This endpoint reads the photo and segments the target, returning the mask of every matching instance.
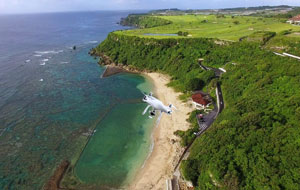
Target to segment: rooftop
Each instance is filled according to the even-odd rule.
[[[300,15],[296,15],[298,16],[295,16],[288,20],[296,21],[300,21]]]
[[[207,97],[208,96],[202,93],[199,92],[192,95],[192,100],[197,103],[202,105],[207,106],[210,102]]]

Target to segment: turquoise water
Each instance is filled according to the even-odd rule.
[[[133,176],[137,169],[141,167],[149,152],[150,144],[150,136],[152,121],[146,117],[141,117],[141,114],[146,105],[140,103],[138,104],[122,104],[115,106],[111,112],[96,126],[96,132],[87,145],[76,166],[75,171],[79,179],[86,183],[94,184],[98,184],[101,186],[118,187],[127,184]]]
[[[104,69],[97,64],[97,60],[88,55],[88,51],[105,38],[109,31],[125,28],[115,24],[122,17],[127,16],[126,12],[92,12],[90,13],[65,13],[32,15],[0,16],[0,164],[0,189],[11,190],[40,190],[53,173],[56,167],[64,160],[71,160],[75,168],[69,175],[73,175],[87,187],[92,186],[113,188],[121,186],[129,181],[146,158],[150,144],[150,136],[152,121],[141,114],[146,105],[141,103],[142,91],[150,92],[152,84],[142,76],[130,74],[122,74],[102,79],[100,77]],[[91,138],[87,135],[92,130],[97,130]],[[72,45],[77,45],[77,51],[72,50]]]

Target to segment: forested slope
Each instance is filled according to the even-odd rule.
[[[206,133],[194,143],[190,156],[182,165],[185,177],[191,180],[201,189],[268,189],[272,190],[287,189],[300,189],[300,122],[300,62],[292,59],[276,56],[269,52],[263,51],[255,45],[243,44],[235,44],[231,49],[222,49],[222,56],[229,55],[224,62],[234,60],[235,66],[230,62],[226,65],[227,73],[223,74],[221,79],[226,108],[218,117],[216,121]],[[216,62],[222,60],[217,56],[211,56],[211,61]]]
[[[171,21],[158,17],[146,15],[137,15],[131,14],[133,15],[129,15],[125,18],[122,18],[120,24],[128,26],[134,26],[140,28],[148,28],[165,25],[170,24],[171,24]]]
[[[197,139],[192,148],[188,160],[183,163],[182,170],[185,177],[193,182],[197,189],[293,189],[300,189],[300,129],[300,62],[289,58],[277,56],[270,52],[261,48],[259,43],[247,42],[231,43],[216,45],[214,39],[197,38],[193,39],[154,39],[120,35],[112,33],[92,52],[96,55],[107,55],[115,62],[133,66],[140,69],[146,69],[166,73],[173,77],[171,85],[184,92],[202,88],[212,80],[213,73],[201,70],[197,62],[197,58],[204,58],[204,64],[215,67],[223,66],[227,71],[220,79],[225,100],[225,108],[211,127],[204,135]]]
[[[133,66],[141,70],[148,70],[164,72],[170,75],[173,79],[171,85],[180,91],[187,92],[192,90],[201,89],[210,82],[214,75],[214,72],[204,72],[199,66],[197,62],[198,58],[206,56],[210,50],[214,49],[216,45],[212,39],[198,38],[200,39],[160,39],[142,38],[111,33],[98,47],[94,49],[93,53],[99,55],[104,54],[108,56],[116,63]]]

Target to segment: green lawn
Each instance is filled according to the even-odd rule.
[[[282,31],[291,29],[294,31],[300,31],[300,26],[296,26],[292,25],[286,23],[282,20],[274,18],[265,18],[246,16],[240,16],[232,18],[232,17],[228,15],[223,18],[217,18],[216,15],[183,15],[181,16],[157,16],[171,21],[172,21],[172,24],[150,28],[140,29],[136,29],[125,31],[116,31],[119,33],[143,37],[160,38],[170,38],[170,36],[145,36],[144,33],[165,34],[173,34],[179,31],[186,31],[191,35],[188,37],[201,37],[218,38],[224,40],[232,40],[237,41],[241,37],[252,34],[253,32],[260,31],[272,31],[277,33]],[[239,24],[234,24],[235,20],[239,22]],[[171,38],[180,38],[176,36]],[[205,19],[208,22],[204,22]],[[298,34],[297,37],[300,37]]]

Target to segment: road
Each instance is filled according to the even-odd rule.
[[[180,158],[176,166],[175,167],[173,177],[171,181],[172,185],[172,190],[179,190],[178,180],[180,179],[180,175],[179,166],[181,162],[184,158],[187,158],[189,154],[189,150],[194,141],[199,137],[212,125],[219,113],[221,113],[224,108],[224,103],[223,96],[221,88],[221,86],[218,82],[216,88],[217,103],[213,102],[214,108],[211,112],[203,116],[203,120],[201,120],[197,115],[197,120],[199,127],[199,131],[195,134],[196,136],[190,144],[186,148]],[[215,73],[215,77],[219,78],[223,72],[222,70],[215,68],[207,67],[199,63],[200,67],[204,70],[213,70]]]
[[[200,118],[198,116],[197,119],[199,127],[199,132],[196,133],[197,138],[198,137],[206,130],[210,127],[218,115],[220,113],[221,113],[224,108],[224,103],[223,96],[220,83],[217,83],[216,90],[217,102],[217,106],[215,102],[212,104],[214,104],[214,108],[210,113],[203,116],[203,120],[200,120]],[[200,67],[205,70],[213,70],[215,73],[215,77],[219,78],[223,72],[222,70],[215,68],[205,66],[200,63],[199,62]]]

